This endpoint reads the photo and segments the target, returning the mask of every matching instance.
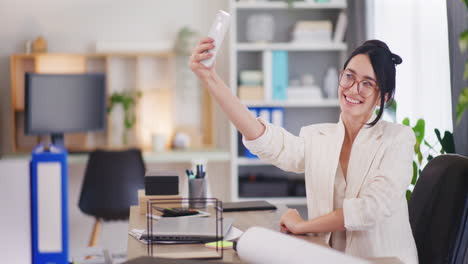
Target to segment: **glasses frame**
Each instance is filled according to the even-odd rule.
[[[361,83],[365,81],[370,81],[368,80],[363,80],[359,81],[355,78],[353,81],[353,82],[349,87],[345,87],[341,85],[341,80],[345,71],[346,70],[341,70],[339,75],[338,82],[339,86],[343,88],[344,90],[348,90],[352,88],[356,83],[357,81],[357,91],[359,95],[365,98],[367,98],[371,96],[375,93],[376,89],[377,91],[379,86],[376,81],[375,84],[375,86],[373,90],[370,94],[366,96],[362,95],[360,91],[360,87]]]

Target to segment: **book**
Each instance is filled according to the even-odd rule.
[[[338,17],[337,22],[335,28],[333,39],[334,42],[342,42],[344,39],[344,37],[347,25],[347,16],[345,12],[346,11],[341,11]]]

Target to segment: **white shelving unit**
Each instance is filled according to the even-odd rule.
[[[263,72],[264,100],[242,101],[247,107],[284,108],[284,128],[294,134],[298,134],[300,127],[315,123],[336,122],[339,115],[339,104],[338,99],[306,99],[299,101],[287,100],[281,101],[272,99],[272,54],[276,51],[288,51],[288,76],[297,76],[309,73],[314,75],[317,84],[321,85],[323,81],[325,70],[332,66],[338,69],[343,65],[347,50],[347,45],[343,42],[330,42],[312,43],[290,42],[290,31],[298,20],[331,20],[335,27],[340,11],[346,8],[346,0],[332,0],[326,3],[322,3],[310,1],[297,1],[290,7],[283,1],[276,0],[264,1],[243,1],[231,0],[230,5],[231,20],[230,31],[230,55],[231,59],[230,86],[237,95],[239,83],[238,81],[240,70],[259,70]],[[280,181],[294,181],[301,180],[304,176],[285,172],[260,160],[248,158],[241,155],[243,146],[239,134],[233,125],[230,130],[231,148],[231,197],[232,201],[253,200],[266,200],[272,203],[281,204],[305,204],[307,199],[303,196],[291,196],[287,195],[279,197],[268,195],[262,195],[261,191],[255,195],[246,196],[241,190],[241,185],[246,182],[239,179],[253,179],[254,185],[248,187],[250,191],[254,190],[259,182],[255,182],[256,175],[269,176]],[[274,39],[271,43],[248,43],[246,36],[246,30],[248,17],[255,13],[270,14],[274,17],[275,28]],[[305,186],[301,191],[295,193],[305,193]]]
[[[237,51],[254,51],[275,50],[298,51],[344,51],[347,49],[347,45],[344,43],[336,43],[332,42],[328,43],[327,42],[319,43],[297,43],[273,43],[273,44],[239,43],[237,45]]]
[[[249,107],[277,107],[300,108],[312,108],[317,107],[315,108],[324,107],[339,107],[339,103],[337,99],[325,99],[321,100],[315,100],[293,101],[275,101],[271,100],[259,101],[243,101],[244,104]]]
[[[282,1],[276,1],[272,2],[264,1],[254,2],[256,1],[244,2],[241,1],[236,3],[235,9],[287,9],[288,7],[286,3]],[[299,1],[293,4],[292,8],[301,9],[325,9],[346,8],[346,0],[335,0],[325,3],[311,2],[313,1],[307,2],[301,2]]]

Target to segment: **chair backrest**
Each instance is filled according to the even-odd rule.
[[[127,219],[129,216],[129,206],[138,204],[137,189],[144,189],[144,181],[145,167],[141,152],[139,149],[130,149],[125,151],[108,151],[96,150],[90,154],[85,173],[85,176],[81,191],[79,207],[83,213],[107,220]]]
[[[466,255],[466,248],[459,250],[460,244],[464,241],[457,239],[466,226],[467,216],[468,174],[468,158],[463,156],[451,154],[437,156],[427,164],[421,174],[416,184],[409,202],[409,218],[418,251],[419,263],[456,263],[455,260],[461,254]]]

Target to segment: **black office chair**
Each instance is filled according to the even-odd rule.
[[[101,220],[107,221],[114,220],[123,220],[128,219],[130,205],[138,205],[138,200],[137,189],[144,189],[144,181],[145,167],[141,152],[139,149],[131,149],[124,151],[108,151],[96,150],[90,154],[86,169],[79,202],[79,208],[84,213],[95,217],[96,219],[89,244],[89,246],[95,246],[100,228]]]
[[[439,264],[444,263],[456,264],[467,263],[463,261],[467,257],[468,235],[468,158],[463,156],[452,154],[447,154],[436,157],[427,164],[421,174],[416,184],[409,202],[409,217],[418,252],[419,259],[419,263],[430,264],[435,263]]]

